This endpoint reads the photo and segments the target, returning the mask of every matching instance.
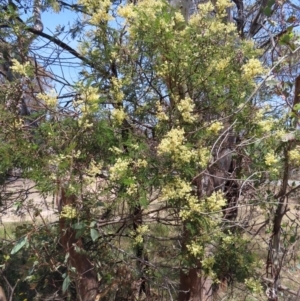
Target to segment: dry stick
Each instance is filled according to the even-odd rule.
[[[300,285],[296,296],[297,297],[296,300],[298,299],[299,296],[300,298]]]
[[[63,49],[67,51],[83,62],[90,66],[90,67],[95,68],[95,66],[91,61],[71,47],[70,46],[59,39],[43,32],[36,30],[35,29],[31,27],[27,27],[21,18],[17,17],[16,19],[22,24],[24,25],[26,31],[33,33],[35,35],[45,38],[51,42],[52,42]],[[12,25],[6,24],[0,24],[0,28],[10,28],[11,26]]]
[[[2,273],[2,276],[9,288],[11,292],[10,294],[9,301],[13,301],[13,295],[16,288],[20,280],[20,279],[17,280],[14,286],[11,286],[11,285],[5,276]]]
[[[286,214],[287,210],[287,203],[286,199],[288,195],[287,189],[288,185],[289,167],[288,153],[291,148],[291,141],[286,146],[284,150],[284,154],[285,162],[283,178],[281,187],[279,191],[274,197],[278,199],[278,203],[274,220],[272,240],[271,247],[276,253],[276,260],[278,260],[280,237],[280,231],[282,219],[285,214]],[[298,104],[300,100],[298,94],[300,87],[300,76],[296,77],[295,93],[295,97],[293,107]],[[275,276],[274,282],[275,290],[279,289],[278,288],[278,280],[280,275],[281,265]],[[274,263],[274,258],[271,254],[272,264]],[[294,188],[296,190],[298,186]],[[270,249],[269,252],[273,252]]]
[[[282,285],[278,285],[278,290],[281,291],[285,291],[292,295],[296,296],[300,296],[300,287],[297,293],[296,291],[290,289],[287,287]],[[273,280],[266,277],[263,277],[262,280],[272,285],[274,284]]]
[[[275,69],[286,59],[290,56],[295,54],[296,53],[300,50],[300,46],[293,51],[291,51],[291,53],[284,56],[273,66],[265,77],[257,87],[251,94],[247,99],[244,104],[240,108],[230,115],[223,118],[223,119],[227,119],[232,116],[242,111],[245,107],[248,102],[254,97],[264,84],[266,81],[271,75],[274,69]]]

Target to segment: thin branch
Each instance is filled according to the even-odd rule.
[[[292,295],[297,296],[298,296],[298,292],[295,291],[290,289],[287,287],[282,285],[278,285],[278,290],[281,291],[285,291]],[[272,285],[274,282],[274,281],[268,278],[264,277],[263,276],[262,280],[267,283]]]

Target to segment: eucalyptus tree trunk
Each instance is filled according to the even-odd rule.
[[[178,297],[178,301],[211,301],[213,293],[213,282],[211,278],[206,276],[202,274],[201,262],[200,261],[197,263],[197,267],[194,267],[187,270],[180,270],[180,284]],[[182,251],[185,252],[187,243],[186,241],[189,236],[189,234],[185,226],[184,226],[182,246]]]
[[[97,275],[91,262],[88,257],[84,252],[82,238],[80,237],[76,237],[76,231],[71,226],[70,219],[60,216],[59,222],[60,228],[60,241],[65,253],[69,255],[68,260],[70,267],[76,268],[76,276],[75,283],[76,281],[77,299],[80,301],[95,301],[99,299],[98,291],[99,283],[97,279]],[[76,207],[76,197],[73,195],[67,195],[63,189],[60,204],[60,209],[67,205],[72,207]]]

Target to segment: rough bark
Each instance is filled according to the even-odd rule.
[[[181,271],[180,276],[180,290],[178,298],[178,301],[207,301],[212,300],[212,281],[210,278],[201,276],[201,268],[199,265],[199,268],[195,268],[189,269],[187,273],[185,271]]]
[[[75,247],[82,249],[83,247],[82,238],[76,238],[76,231],[71,228],[70,221],[64,217],[60,217],[59,224],[60,222],[61,244],[64,249],[65,253],[69,253],[69,262],[70,266],[76,268],[77,276],[75,280],[76,281],[77,293],[78,300],[83,301],[97,301],[98,288],[99,284],[98,285],[97,275],[92,264],[89,260],[86,254],[79,253],[75,249]],[[68,205],[75,206],[76,202],[76,197],[73,195],[67,196],[63,189],[62,194],[61,203],[61,207]]]
[[[180,285],[178,297],[178,301],[208,301],[212,300],[212,285],[213,283],[210,277],[205,277],[201,274],[202,272],[201,263],[200,261],[196,264],[199,266],[185,270],[180,270]],[[186,252],[187,241],[189,234],[186,228],[184,227],[183,235],[182,248],[182,252]]]

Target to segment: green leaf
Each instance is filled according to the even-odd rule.
[[[19,240],[18,241],[15,245],[11,251],[10,255],[11,253],[12,255],[17,253],[19,251],[26,245],[27,241],[27,236],[24,237]]]
[[[123,180],[123,184],[125,185],[129,185],[128,186],[134,183],[134,180],[131,178],[126,178]]]
[[[67,290],[69,286],[71,281],[70,280],[69,275],[67,275],[64,280],[63,282],[62,289],[62,290],[64,294]]]
[[[293,235],[290,237],[290,243],[294,243],[296,241],[296,237],[297,236]]]
[[[264,14],[268,17],[270,17],[272,13],[272,11],[271,6],[270,8],[269,6],[264,9]]]
[[[72,225],[72,228],[78,230],[85,229],[86,228],[86,224],[83,222],[79,222],[77,223]]]
[[[146,207],[150,204],[149,203],[147,196],[145,192],[143,192],[139,200],[140,205],[144,208],[148,208]]]
[[[93,229],[91,229],[90,232],[91,237],[93,241],[97,240],[98,239],[100,235],[98,231],[99,230]]]
[[[269,0],[267,4],[267,5],[264,10],[264,14],[268,17],[270,17],[272,14],[272,7],[275,3],[275,0]]]
[[[94,227],[96,225],[96,221],[92,221],[90,224],[90,227]]]
[[[292,43],[291,41],[289,44],[290,49],[293,51],[297,48],[296,44]]]
[[[271,7],[272,6],[275,4],[275,0],[270,0],[267,2],[267,6]]]
[[[289,43],[293,37],[293,33],[291,32],[289,32],[285,34],[280,38],[279,43],[280,44],[282,45],[289,44]]]

